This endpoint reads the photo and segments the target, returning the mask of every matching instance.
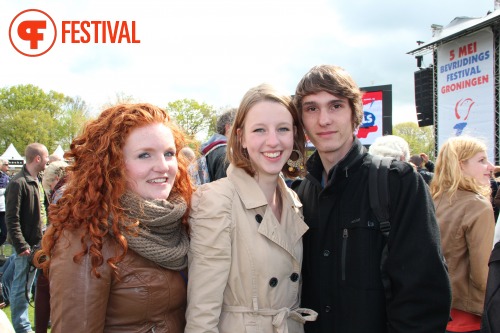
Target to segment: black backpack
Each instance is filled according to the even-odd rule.
[[[391,285],[387,272],[386,265],[388,254],[388,240],[391,228],[389,204],[390,200],[389,196],[388,181],[388,176],[390,167],[394,159],[390,157],[382,157],[375,155],[367,155],[366,160],[371,161],[369,169],[369,182],[368,186],[369,192],[369,200],[371,209],[379,223],[379,227],[385,243],[381,256],[381,261],[380,266],[382,283],[384,287],[386,298],[388,300],[392,298]]]

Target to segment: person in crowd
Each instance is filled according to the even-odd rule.
[[[13,327],[6,314],[2,311],[0,311],[0,332],[5,333],[15,333],[15,331]]]
[[[181,154],[191,163],[196,160],[196,155],[193,149],[188,146],[181,148]]]
[[[201,154],[206,156],[208,170],[210,181],[214,181],[218,179],[226,177],[226,171],[229,165],[226,157],[227,137],[231,132],[231,128],[234,120],[236,109],[230,109],[217,118],[216,127],[216,133],[206,142],[201,145]]]
[[[495,221],[496,223],[500,212],[500,193],[499,189],[500,181],[500,166],[495,166],[492,175],[492,177],[490,181],[492,192],[491,194],[493,207],[494,211]]]
[[[48,163],[50,164],[57,161],[64,161],[63,157],[62,157],[59,155],[55,154],[51,154],[50,156],[49,154],[49,161]]]
[[[497,222],[495,227],[494,242],[494,247],[491,253],[488,264],[489,267],[487,281],[484,306],[480,333],[493,333],[500,332],[500,316],[498,315],[500,312],[500,223]]]
[[[490,183],[491,191],[490,197],[494,214],[494,218],[495,222],[497,221],[500,211],[498,205],[499,201],[495,199],[498,193],[499,183],[498,178],[493,175],[490,179]]]
[[[5,191],[8,184],[10,180],[8,173],[9,168],[9,164],[8,160],[4,159],[0,159],[0,246],[4,244],[7,238],[7,229],[5,221]]]
[[[370,145],[369,149],[369,153],[373,155],[377,155],[385,157],[391,157],[399,161],[408,161],[410,157],[410,151],[408,143],[401,137],[394,135],[385,135],[379,137]]]
[[[448,267],[452,290],[452,300],[451,319],[446,328],[447,332],[479,332],[483,308],[488,269],[488,260],[491,250],[495,223],[490,199],[490,180],[493,165],[488,161],[485,144],[476,138],[461,136],[448,139],[441,147],[437,158],[434,176],[430,188],[436,209],[436,215],[439,223],[441,239],[441,244]]]
[[[416,166],[417,170],[417,171],[423,178],[425,182],[429,185],[434,175],[433,170],[434,172],[434,164],[429,158],[427,154],[423,153],[419,154],[416,154],[411,156],[409,162]]]
[[[0,310],[10,305],[10,292],[14,275],[15,261],[14,262],[15,256],[10,255],[7,259],[4,264],[0,267],[0,271],[1,291],[2,301],[0,304]]]
[[[229,139],[228,146],[230,166],[227,171],[227,177],[201,186],[194,194],[189,222],[190,228],[189,272],[187,320],[186,333],[209,332],[231,333],[238,332],[303,332],[303,322],[315,319],[315,313],[306,309],[299,309],[302,259],[302,237],[308,228],[302,220],[301,205],[296,196],[286,185],[283,176],[296,177],[302,173],[305,139],[301,124],[290,97],[277,91],[271,85],[263,84],[249,90],[241,101]]]
[[[186,144],[187,137],[173,122],[163,109],[145,103],[141,104],[119,104],[107,109],[84,127],[82,134],[72,142],[64,157],[72,162],[67,168],[69,176],[62,197],[49,210],[51,224],[43,238],[43,269],[49,274],[52,333],[69,332],[158,332],[181,333],[185,327],[187,254],[189,243],[186,225],[193,188],[187,171],[188,161],[178,153]]]
[[[26,290],[31,290],[35,273],[35,270],[30,270],[29,258],[33,247],[39,244],[42,237],[42,231],[43,219],[48,202],[38,178],[39,174],[45,170],[49,155],[46,147],[39,143],[32,143],[27,146],[25,150],[26,163],[23,167],[10,181],[5,192],[6,210],[5,216],[9,237],[15,252],[11,255],[15,256],[14,274],[9,299],[11,306],[11,317],[13,325],[17,333],[32,332],[31,325],[28,315],[28,300],[26,296]]]
[[[50,291],[48,278],[42,272],[38,271],[36,281],[35,296],[34,300],[35,304],[35,333],[46,333],[48,329],[50,320]],[[45,169],[42,180],[42,185],[46,193],[49,194],[49,204],[56,204],[59,198],[61,197],[64,190],[67,176],[66,171],[68,164],[62,160],[58,160],[50,163]],[[50,219],[48,223],[50,226]]]
[[[390,227],[386,252],[385,241],[386,221],[377,221],[370,205],[368,188],[371,157],[354,134],[363,118],[362,92],[349,74],[341,67],[329,65],[314,66],[298,83],[294,97],[294,101],[303,123],[306,133],[316,149],[307,162],[308,173],[303,181],[293,185],[302,202],[305,221],[310,228],[304,237],[304,252],[302,306],[318,311],[318,320],[305,325],[306,332],[322,333],[443,332],[449,317],[450,299],[450,285],[439,243],[439,231],[434,212],[434,208],[427,186],[410,164],[398,161],[392,162],[388,177]]]
[[[67,168],[69,164],[62,160],[50,163],[47,167],[44,173],[42,180],[42,184],[44,188],[45,192],[49,194],[49,202],[52,204],[56,204],[58,200],[63,194],[67,179]]]

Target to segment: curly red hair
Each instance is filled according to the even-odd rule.
[[[188,170],[189,162],[179,151],[188,144],[188,139],[182,130],[173,123],[165,110],[149,104],[120,104],[103,111],[98,118],[87,123],[81,135],[74,139],[64,157],[72,162],[68,168],[69,177],[66,189],[56,205],[50,205],[49,220],[51,224],[42,240],[43,253],[50,254],[63,230],[75,230],[81,228],[85,230],[81,237],[82,251],[76,254],[73,259],[77,263],[84,255],[91,255],[92,272],[96,277],[100,277],[97,268],[103,264],[102,248],[104,237],[108,235],[112,236],[123,250],[121,254],[106,261],[116,273],[116,264],[123,259],[127,251],[127,243],[121,231],[121,223],[126,219],[123,208],[119,201],[127,188],[123,152],[123,147],[128,136],[132,130],[150,124],[161,123],[171,129],[175,141],[178,170],[171,193],[176,193],[183,197],[189,206],[193,189]],[[49,259],[40,265],[46,273],[50,264],[50,255]],[[181,223],[187,228],[188,210]],[[87,236],[92,245],[87,246]],[[112,221],[110,229],[109,221]]]

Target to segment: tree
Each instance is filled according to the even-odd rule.
[[[85,123],[90,119],[89,114],[89,106],[79,97],[66,97],[66,101],[63,108],[64,110],[63,116],[59,120],[57,126],[58,130],[59,144],[63,147],[69,147],[75,136],[79,134]]]
[[[210,126],[216,113],[213,107],[205,103],[201,104],[192,99],[184,99],[168,103],[166,109],[179,126],[183,128],[186,133],[193,139],[198,133],[206,132],[208,133]]]
[[[418,127],[418,123],[409,122],[396,124],[393,129],[393,134],[399,136],[403,138],[409,143],[410,150],[411,155],[415,154],[426,153],[431,159],[435,159],[434,143],[435,141],[434,135],[434,131],[432,126],[422,127]]]
[[[61,93],[53,91],[47,93],[32,84],[7,87],[0,89],[0,149],[5,150],[11,142],[19,149],[24,149],[29,143],[39,142],[45,145],[49,151],[53,151],[60,144],[67,146],[69,139],[73,137],[87,116],[85,103],[79,98],[68,97]],[[70,126],[68,119],[75,119],[79,122],[73,121],[74,126]]]

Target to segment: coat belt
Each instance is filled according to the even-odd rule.
[[[273,309],[255,309],[239,306],[231,306],[223,305],[222,311],[226,312],[241,313],[249,313],[257,315],[266,316],[273,316],[272,324],[276,329],[278,333],[288,333],[288,328],[287,319],[289,318],[294,320],[302,324],[308,321],[316,321],[318,314],[314,310],[302,308],[297,308],[291,309],[285,307],[277,310]],[[308,316],[303,316],[304,313]]]

